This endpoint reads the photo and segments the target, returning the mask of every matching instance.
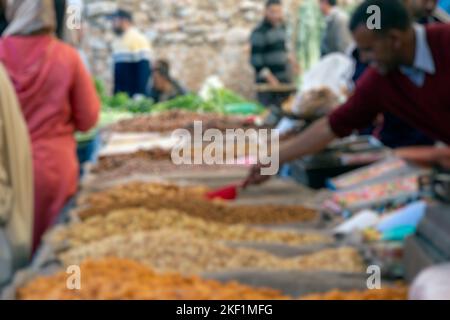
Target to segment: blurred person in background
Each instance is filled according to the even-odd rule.
[[[268,0],[265,6],[265,15],[263,20],[251,34],[251,64],[256,72],[256,84],[266,84],[275,87],[281,84],[290,84],[293,80],[293,72],[298,66],[293,55],[290,55],[288,51],[286,27],[284,21],[284,17],[282,4],[280,0]],[[285,99],[289,97],[289,94],[281,93],[264,92],[258,94],[258,99],[261,104],[265,106],[280,106]]]
[[[33,181],[31,149],[28,132],[15,92],[6,71],[0,62],[0,287],[10,279],[15,271],[26,266],[30,260],[32,247],[33,213]],[[0,6],[0,14],[2,9]]]
[[[438,0],[404,0],[406,5],[410,10],[412,16],[414,20],[421,24],[427,24],[432,23],[441,22],[439,18],[435,15],[438,3]]]
[[[5,15],[5,10],[3,9],[4,5],[2,1],[4,0],[0,0],[0,36],[6,28],[7,27],[7,23]]]
[[[88,57],[83,47],[84,43],[84,38],[88,31],[88,25],[84,22],[83,17],[85,11],[84,0],[69,0],[65,1],[66,5],[66,12],[64,21],[65,27],[63,31],[63,41],[71,45],[76,48],[85,66],[90,73],[92,69],[89,61]],[[80,15],[78,16],[72,16],[74,15]],[[69,25],[73,25],[72,27]],[[59,1],[61,0],[54,0]]]
[[[96,125],[99,113],[100,105],[93,81],[87,72],[76,50],[55,38],[56,21],[53,0],[16,0],[6,2],[6,17],[9,24],[0,40],[0,60],[4,65],[14,85],[28,129],[31,138],[33,161],[34,183],[34,215],[33,248],[36,249],[44,232],[51,226],[69,199],[77,192],[79,170],[76,153],[75,131],[87,131]]]
[[[151,75],[151,64],[150,60],[151,50],[151,46],[149,41],[137,28],[133,26],[133,21],[132,14],[127,11],[119,9],[112,17],[113,21],[113,29],[118,38],[113,44],[114,78],[114,93],[126,93],[131,97],[138,95],[145,95]]]
[[[343,53],[345,54],[351,46],[353,42],[350,31],[348,27],[349,22],[349,18],[346,12],[341,9],[337,6],[337,0],[319,0],[320,9],[325,19],[326,25],[321,44],[321,52],[322,56],[337,52]]]
[[[63,39],[65,34],[65,17],[67,1],[65,0],[54,0],[54,7],[56,18],[55,34],[59,39]]]
[[[186,94],[186,90],[174,79],[172,77],[170,73],[170,65],[168,61],[164,60],[160,60],[155,63],[153,70],[153,81],[151,90],[149,96],[157,103],[167,101],[182,95]]]

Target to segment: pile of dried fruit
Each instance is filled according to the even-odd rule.
[[[149,198],[163,198],[167,199],[182,198],[203,198],[205,194],[210,190],[206,187],[202,186],[181,186],[168,183],[153,183],[134,182],[118,186],[108,189],[108,190],[90,194],[86,197],[79,199],[78,205],[88,205],[99,208],[124,208],[123,204],[130,204],[130,206],[138,205]]]
[[[97,164],[92,168],[92,172],[97,174],[120,168],[127,165],[127,163],[134,160],[149,161],[172,161],[172,149],[168,149],[154,148],[155,149],[141,150],[135,152],[123,154],[124,153],[106,155],[99,157]],[[231,160],[235,160],[251,156],[255,157],[258,156],[258,145],[255,143],[249,143],[245,142],[244,144],[235,144],[230,147],[213,149],[209,148],[208,154],[211,154],[211,157],[219,156],[219,159],[227,160],[231,156]],[[194,163],[196,154],[201,153],[208,148],[208,144],[204,142],[204,145],[197,148],[191,147],[190,150],[190,158],[192,163]],[[179,155],[184,157],[183,152]],[[206,165],[202,167],[208,167]]]
[[[119,168],[126,164],[129,161],[135,160],[154,161],[171,161],[171,150],[158,149],[145,150],[141,150],[133,153],[122,154],[103,156],[99,157],[98,161],[92,169],[92,173],[100,173]]]
[[[110,189],[99,193],[92,194],[86,198],[84,202],[88,207],[78,212],[78,216],[84,220],[95,215],[105,215],[117,209],[142,207],[149,210],[172,209],[184,212],[189,215],[207,220],[229,224],[277,224],[313,221],[318,217],[318,213],[314,210],[300,206],[266,205],[233,205],[218,201],[212,202],[203,198],[204,193],[202,188],[183,188],[175,186],[166,187],[153,184],[134,183]]]
[[[305,296],[300,299],[305,300],[408,300],[408,288],[404,286],[397,286],[395,287],[389,287],[378,290],[356,291],[344,292],[337,290],[322,294],[314,294]]]
[[[192,217],[180,212],[173,210],[162,209],[157,211],[151,211],[141,208],[135,209],[125,209],[112,212],[105,216],[98,216],[90,218],[83,222],[62,227],[54,232],[50,238],[53,244],[66,243],[72,248],[116,235],[135,233],[135,232],[156,230],[167,228],[182,230],[188,230],[193,233],[208,239],[215,240],[238,241],[272,243],[279,243],[291,245],[305,245],[323,243],[330,243],[333,239],[316,233],[300,233],[292,231],[275,231],[258,228],[249,227],[244,225],[227,225],[213,222],[209,222],[202,219]]]
[[[269,289],[258,289],[232,282],[224,284],[219,282],[206,280],[196,277],[185,277],[178,274],[158,274],[143,265],[133,261],[111,258],[97,261],[87,261],[80,265],[82,276],[82,290],[68,290],[66,286],[67,275],[64,271],[49,277],[41,277],[36,279],[18,290],[18,298],[24,300],[160,300],[271,300],[290,299],[277,291]]]
[[[322,270],[344,272],[359,272],[364,270],[362,259],[353,249],[332,249],[310,255],[284,259],[265,252],[251,249],[229,247],[222,243],[197,236],[190,232],[181,230],[167,229],[151,232],[146,232],[112,237],[87,245],[70,250],[58,256],[65,265],[76,265],[89,258],[114,257],[132,259],[145,264],[160,272],[177,272],[185,274],[200,274],[204,272],[209,272],[247,268],[252,268],[264,270]],[[341,261],[347,261],[343,265]]]
[[[132,158],[121,164],[113,169],[105,171],[100,167],[93,167],[92,172],[95,173],[95,180],[93,183],[99,183],[128,177],[133,174],[157,175],[175,172],[211,172],[235,170],[240,170],[245,173],[248,171],[248,167],[243,165],[176,165],[171,161],[159,161],[140,158]]]
[[[174,110],[153,115],[137,117],[130,119],[123,120],[109,127],[108,130],[114,132],[120,132],[124,133],[129,132],[159,132],[163,133],[173,131],[177,129],[192,129],[195,121],[201,121],[203,125],[203,129],[210,129],[212,128],[222,130],[239,128],[248,129],[257,127],[246,119],[245,117],[221,115],[213,113],[198,113],[179,110]]]

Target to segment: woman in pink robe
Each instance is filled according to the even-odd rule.
[[[0,40],[0,61],[4,64],[15,87],[28,128],[31,139],[32,146],[34,177],[34,213],[33,248],[37,248],[44,233],[52,224],[70,197],[77,192],[79,166],[76,154],[76,143],[74,137],[75,131],[86,131],[92,128],[97,122],[100,106],[93,81],[84,66],[76,50],[60,41],[54,36],[55,18],[52,0],[15,0],[6,10],[6,15],[10,24]]]

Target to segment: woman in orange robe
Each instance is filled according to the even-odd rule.
[[[7,2],[6,17],[9,23],[0,41],[0,60],[5,66],[14,85],[27,125],[31,139],[33,160],[34,184],[34,212],[33,249],[37,248],[43,234],[53,222],[68,200],[77,191],[79,167],[76,154],[76,143],[74,137],[75,131],[86,131],[95,126],[98,118],[100,104],[93,81],[84,66],[76,50],[60,41],[54,36],[55,24],[55,16],[52,0],[16,0]]]

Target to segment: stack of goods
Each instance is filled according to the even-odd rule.
[[[213,222],[209,222],[202,219],[192,217],[176,210],[169,210],[163,209],[156,211],[150,211],[140,208],[135,209],[124,209],[112,212],[105,216],[96,216],[79,223],[74,223],[70,225],[59,228],[51,235],[51,242],[55,245],[65,243],[70,247],[77,247],[81,245],[91,243],[112,236],[129,234],[141,231],[149,231],[167,228],[178,230],[188,230],[196,235],[212,240],[221,240],[233,242],[248,242],[279,243],[289,245],[304,245],[330,243],[332,240],[328,237],[315,233],[300,233],[292,231],[275,231],[241,225],[227,225]]]
[[[142,263],[160,272],[177,272],[185,274],[200,274],[206,272],[215,272],[245,269],[274,270],[319,270],[352,273],[350,272],[364,272],[364,264],[358,252],[350,248],[330,249],[307,255],[291,258],[283,258],[261,251],[243,248],[232,248],[218,241],[214,241],[185,230],[161,229],[163,230],[115,236],[83,246],[72,249],[60,254],[59,259],[66,265],[78,265],[89,258],[112,257],[131,259]]]
[[[331,198],[324,203],[324,207],[332,212],[341,213],[346,211],[353,212],[369,208],[372,209],[379,209],[392,204],[395,205],[401,205],[417,198],[419,194],[419,176],[415,174],[397,178],[381,183],[370,184],[346,191],[340,191],[333,194]]]
[[[368,184],[375,181],[382,179],[389,179],[401,174],[407,170],[408,166],[406,162],[400,159],[393,158],[385,161],[378,162],[373,165],[365,167],[361,169],[353,171],[349,173],[338,177],[330,181],[330,187],[339,190],[353,188],[358,187],[364,184]]]
[[[314,294],[302,297],[301,300],[408,300],[408,288],[404,286],[396,286],[394,287],[390,287],[384,288],[377,290],[378,289],[363,291],[358,291],[344,292],[337,290],[322,294]]]
[[[149,210],[170,209],[178,210],[194,217],[202,218],[206,220],[229,224],[280,224],[296,222],[309,222],[318,219],[318,213],[314,210],[300,206],[268,205],[234,205],[218,201],[212,202],[205,199],[204,189],[181,188],[177,186],[139,183],[131,183],[87,196],[81,204],[88,206],[77,211],[77,216],[83,220],[96,215],[105,215],[114,210],[128,208],[145,208]]]
[[[133,261],[113,258],[107,258],[97,261],[86,261],[80,266],[83,277],[82,290],[68,290],[66,286],[67,274],[63,271],[52,276],[38,278],[18,290],[17,298],[24,300],[147,300],[265,300],[289,299],[277,291],[269,289],[258,289],[239,284],[235,282],[225,283],[201,279],[195,276],[187,277],[176,274],[159,274],[143,265]]]
[[[333,91],[326,87],[321,87],[323,88],[313,89],[308,91],[304,93],[293,107],[296,113],[300,115],[306,119],[314,119],[325,116],[327,114],[340,104],[339,98]]]

